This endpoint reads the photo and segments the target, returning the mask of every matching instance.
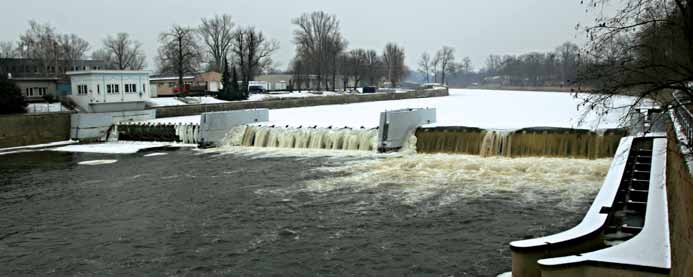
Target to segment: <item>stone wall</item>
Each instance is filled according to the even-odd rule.
[[[32,114],[4,115],[0,116],[0,148],[4,148],[28,145],[48,143],[52,142],[69,140],[70,136],[70,112],[61,112],[59,113],[44,113]]]
[[[670,125],[668,135],[669,139],[667,159],[667,187],[669,212],[671,250],[672,254],[672,269],[671,276],[693,276],[693,180],[680,146],[676,139],[676,135]]]
[[[354,94],[350,95],[299,98],[277,99],[262,101],[234,102],[217,104],[194,105],[180,106],[160,107],[156,108],[157,112],[157,118],[195,115],[210,112],[252,109],[276,109],[313,106],[345,104],[367,102],[395,100],[436,97],[449,96],[448,89],[441,89],[439,90],[422,90],[403,93]]]

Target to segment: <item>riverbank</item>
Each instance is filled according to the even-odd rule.
[[[538,87],[532,86],[493,86],[489,85],[489,86],[468,87],[464,89],[487,90],[491,90],[514,91],[524,91],[547,92],[566,92],[570,93],[578,91],[578,87],[572,86],[542,86]],[[452,89],[458,87],[449,87]]]

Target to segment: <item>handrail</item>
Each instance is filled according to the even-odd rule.
[[[593,252],[570,256],[540,260],[539,264],[546,269],[553,267],[564,267],[569,265],[586,264],[608,266],[613,265],[619,268],[630,266],[636,269],[661,274],[668,274],[671,267],[671,262],[666,184],[666,164],[667,138],[655,138],[653,148],[652,173],[650,179],[650,191],[648,195],[648,206],[643,230],[633,238],[619,245]]]

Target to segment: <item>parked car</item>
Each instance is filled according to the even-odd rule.
[[[263,94],[268,92],[267,91],[263,86],[258,86],[252,85],[248,87],[249,94],[250,93],[259,94]]]
[[[364,86],[362,92],[365,93],[376,93],[378,90],[378,88],[374,86],[366,86],[365,88]]]

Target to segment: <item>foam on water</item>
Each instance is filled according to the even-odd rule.
[[[508,194],[519,196],[515,201],[527,203],[542,201],[551,199],[559,202],[559,208],[572,209],[585,201],[591,201],[592,197],[599,189],[610,167],[611,159],[586,160],[582,159],[552,158],[524,158],[482,157],[473,155],[425,154],[398,153],[382,154],[363,151],[341,151],[318,149],[293,149],[242,147],[228,147],[221,149],[205,151],[222,155],[238,155],[247,158],[268,158],[291,157],[299,159],[312,159],[319,158],[327,160],[326,166],[316,169],[316,174],[323,173],[340,176],[309,181],[297,187],[289,187],[273,190],[258,191],[259,194],[269,193],[287,195],[298,192],[327,193],[339,190],[372,191],[398,199],[404,204],[413,205],[423,201],[433,201],[439,205],[446,205],[458,201],[480,199],[490,196]],[[407,144],[416,144],[415,138]]]
[[[610,159],[590,160],[584,160],[546,158],[485,158],[467,155],[424,155],[418,154],[376,159],[345,162],[343,166],[333,167],[324,167],[316,170],[337,173],[345,177],[324,179],[307,182],[305,186],[306,191],[323,192],[344,189],[350,189],[356,191],[372,190],[381,193],[386,193],[399,199],[406,204],[415,204],[419,202],[433,200],[443,205],[467,199],[483,198],[489,195],[508,193],[522,195],[517,201],[528,202],[543,201],[547,196],[559,200],[561,208],[569,209],[598,191],[610,165]]]
[[[80,162],[77,164],[82,165],[92,165],[90,166],[100,165],[113,164],[119,161],[117,160],[94,160],[90,161],[86,161]]]

